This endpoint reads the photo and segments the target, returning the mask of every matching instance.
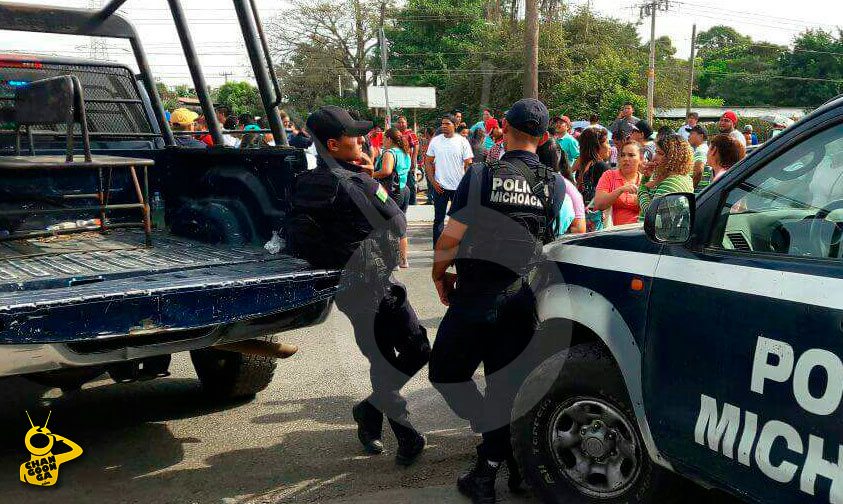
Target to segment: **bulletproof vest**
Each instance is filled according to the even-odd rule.
[[[458,275],[464,279],[474,277],[480,269],[480,275],[487,275],[490,270],[507,270],[518,276],[526,275],[542,257],[542,245],[552,240],[555,233],[553,227],[556,220],[551,207],[553,199],[554,173],[543,165],[531,170],[522,161],[515,159],[484,164],[484,170],[473,170],[469,196],[474,214],[460,248],[457,258]]]
[[[377,211],[360,192],[350,186],[349,178],[355,173],[339,168],[320,167],[299,175],[293,198],[293,210],[285,222],[285,235],[288,253],[308,260],[313,266],[327,268],[342,268],[368,282],[387,278],[398,263],[398,238],[387,226],[377,222]]]

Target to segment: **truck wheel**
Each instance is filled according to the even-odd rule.
[[[212,394],[222,397],[230,398],[249,397],[266,388],[272,380],[277,363],[275,358],[255,355],[249,355],[210,348],[190,351],[192,362],[204,389]],[[273,343],[277,340],[274,334],[263,339]]]
[[[665,502],[661,494],[670,475],[652,463],[647,453],[621,376],[610,356],[598,344],[583,344],[571,348],[557,380],[542,400],[512,425],[513,449],[526,477],[547,503],[631,503]]]

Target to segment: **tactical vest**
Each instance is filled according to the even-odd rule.
[[[398,264],[398,237],[386,225],[384,219],[361,192],[350,186],[349,179],[354,173],[346,170],[321,167],[299,175],[293,200],[293,210],[284,223],[287,252],[307,260],[315,267],[330,268],[342,268],[360,280],[373,283],[387,278]]]
[[[464,281],[496,282],[497,278],[482,279],[491,271],[502,272],[497,275],[502,277],[523,276],[529,273],[542,257],[542,245],[554,240],[556,219],[552,206],[554,199],[554,173],[548,168],[541,165],[535,169],[530,169],[520,159],[484,163],[485,170],[471,170],[470,203],[473,216],[465,236],[461,243],[456,262],[459,277]],[[513,273],[501,273],[507,270]]]

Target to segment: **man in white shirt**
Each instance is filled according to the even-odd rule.
[[[687,123],[679,128],[678,134],[687,141],[689,140],[690,133],[693,128],[698,125],[699,118],[699,114],[696,112],[690,112],[687,116]]]
[[[444,222],[449,202],[453,200],[454,194],[466,170],[473,160],[473,152],[469,143],[462,135],[456,134],[457,118],[452,115],[448,115],[442,118],[441,126],[442,134],[435,137],[431,140],[426,151],[425,168],[433,193],[434,210],[433,241],[434,248],[444,228]]]
[[[718,124],[718,129],[721,134],[726,134],[731,136],[734,138],[746,148],[746,140],[743,134],[737,130],[738,120],[736,113],[731,110],[727,110],[721,117]]]

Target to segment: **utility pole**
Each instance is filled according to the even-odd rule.
[[[539,33],[537,0],[525,0],[525,52],[526,56],[525,67],[525,72],[523,86],[523,94],[524,98],[529,98],[538,99],[538,38]]]
[[[338,74],[338,95],[341,99],[343,95],[342,82],[342,75],[340,74]]]
[[[651,125],[653,123],[654,109],[655,64],[655,41],[656,13],[659,10],[668,10],[670,7],[670,0],[651,0],[650,2],[642,6],[640,16],[643,20],[644,17],[651,17],[651,28],[650,55],[648,71],[648,91],[647,95],[648,121]]]
[[[654,96],[655,74],[655,34],[656,22],[657,2],[655,0],[650,4],[651,18],[651,30],[650,51],[648,73],[648,89],[647,98],[648,122],[652,125],[653,123],[654,109]]]
[[[387,61],[388,59],[385,32],[382,26],[380,29],[380,43],[381,55],[382,71],[381,78],[384,90],[386,121],[386,127],[390,127],[391,117],[391,109],[389,104],[388,85],[388,66]]]
[[[107,39],[98,37],[89,37],[88,52],[89,59],[103,61],[110,61],[109,48]],[[94,10],[99,10],[102,8],[103,0],[88,0],[88,8]]]
[[[691,46],[691,52],[689,62],[690,71],[689,74],[688,97],[686,109],[686,118],[688,114],[690,114],[692,105],[694,81],[695,67],[695,55],[696,33],[696,24],[694,24],[692,29]]]
[[[482,115],[482,110],[489,106],[491,90],[491,85],[492,75],[494,67],[488,61],[484,61],[481,63],[482,79],[480,106],[480,112]]]
[[[391,118],[391,111],[389,103],[388,86],[388,50],[384,27],[386,2],[382,0],[380,11],[380,20],[379,43],[382,67],[381,78],[384,89],[385,107],[386,120],[385,121],[385,129],[390,126]]]

